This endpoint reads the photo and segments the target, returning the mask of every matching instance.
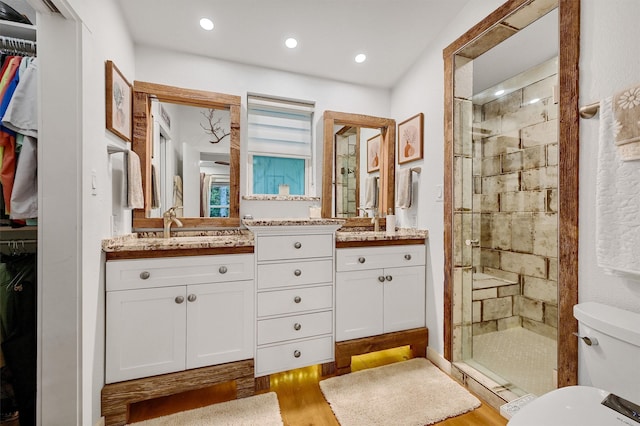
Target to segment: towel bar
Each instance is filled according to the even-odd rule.
[[[594,103],[590,104],[584,106],[579,109],[579,113],[581,118],[589,119],[592,118],[598,113],[599,109],[599,102]]]
[[[420,174],[421,172],[421,167],[412,167],[410,170],[413,172]]]

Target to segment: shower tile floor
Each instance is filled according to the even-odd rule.
[[[519,327],[484,334],[473,337],[473,360],[466,360],[467,363],[477,368],[498,382],[504,384],[504,387],[515,391],[519,394],[530,393],[539,396],[554,389],[554,373],[557,363],[556,341]],[[496,380],[496,374],[502,379]]]

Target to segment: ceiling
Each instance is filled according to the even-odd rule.
[[[429,44],[470,0],[192,0],[184,0],[160,7],[157,0],[118,0],[135,44],[159,47],[241,63],[353,83],[384,88],[393,87]],[[204,16],[213,20],[215,27],[212,31],[203,31],[198,22]],[[283,44],[287,37],[294,37],[299,41],[296,49],[287,49]],[[354,60],[356,53],[365,53],[368,59],[359,65]]]

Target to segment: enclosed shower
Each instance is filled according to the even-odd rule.
[[[499,67],[501,62],[481,57],[470,59],[458,55],[455,62],[453,172],[453,311],[453,359],[456,364],[478,372],[491,380],[494,388],[507,391],[516,396],[530,394],[540,395],[556,388],[558,303],[558,61],[556,49],[554,54],[498,81],[483,78],[483,66]],[[550,13],[535,24],[542,27],[545,18],[557,26],[557,14]],[[492,77],[501,73],[494,71]]]

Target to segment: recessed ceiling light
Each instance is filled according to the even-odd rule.
[[[493,94],[496,96],[499,96],[505,93],[505,90],[502,89],[497,91]]]
[[[294,38],[287,38],[285,42],[286,47],[292,49],[296,47],[298,43],[296,39]]]
[[[362,53],[359,54],[355,56],[355,61],[358,63],[363,63],[366,59],[366,55]]]
[[[211,19],[206,18],[202,18],[201,20],[200,18],[200,26],[204,29],[208,31],[212,30],[214,28],[214,24]]]

